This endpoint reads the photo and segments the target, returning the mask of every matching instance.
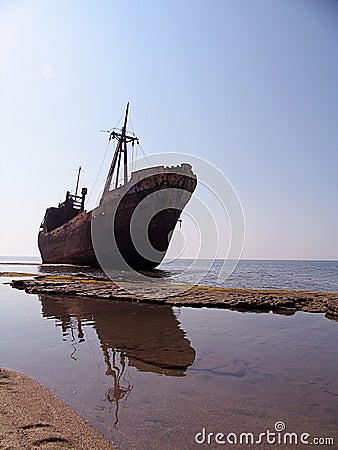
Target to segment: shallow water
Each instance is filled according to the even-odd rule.
[[[322,314],[298,313],[292,316],[233,312],[228,310],[179,308],[76,298],[28,295],[21,291],[12,290],[8,285],[0,285],[1,316],[0,320],[1,338],[0,365],[27,373],[55,392],[64,401],[116,444],[120,449],[201,448],[194,440],[196,434],[204,428],[209,432],[250,432],[259,434],[267,429],[273,430],[277,421],[285,422],[287,431],[306,432],[313,436],[338,438],[336,434],[338,419],[338,353],[337,349],[338,323],[327,319]],[[204,445],[209,448],[217,448],[216,444]]]

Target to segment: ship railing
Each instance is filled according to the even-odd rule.
[[[71,195],[68,197],[72,200],[73,208],[77,209],[81,209],[82,207],[82,196],[79,196]]]

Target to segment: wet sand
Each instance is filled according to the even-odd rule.
[[[1,427],[0,436],[0,448],[5,449],[43,448],[64,449],[68,448],[83,449],[97,449],[102,450],[115,448],[111,443],[91,427],[79,416],[69,408],[55,395],[28,376],[11,370],[2,368],[0,372],[0,423]]]

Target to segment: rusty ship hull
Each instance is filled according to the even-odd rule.
[[[107,190],[102,198],[99,206],[93,210],[88,212],[82,210],[59,226],[55,227],[55,223],[48,227],[44,224],[38,235],[38,243],[43,263],[84,265],[97,267],[102,266],[120,267],[122,261],[132,268],[144,270],[153,269],[161,263],[169,246],[171,236],[183,210],[196,187],[197,181],[189,163],[174,167],[159,166],[133,172],[129,181],[124,185],[112,190]],[[141,216],[152,211],[153,215],[146,229],[146,236],[155,252],[155,256],[141,251],[130,231],[133,214],[144,204]],[[171,200],[165,207],[161,207],[158,199],[153,200],[157,193],[171,196]],[[145,224],[135,222],[134,227],[138,232]],[[144,239],[144,229],[139,239]]]

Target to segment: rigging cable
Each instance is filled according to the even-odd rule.
[[[103,158],[97,175],[91,190],[87,200],[87,202],[90,200],[94,191],[98,180],[102,170],[107,154],[110,143],[111,140],[109,138],[108,141]],[[114,129],[118,127],[124,116],[124,114],[122,114],[115,127],[110,128],[108,131],[114,130]]]
[[[132,121],[130,111],[129,114],[129,123],[130,121],[132,131],[134,135],[135,135],[135,134]]]
[[[93,186],[90,193],[87,201],[89,201],[92,196],[93,193],[97,183],[99,177],[101,173],[101,171],[103,167],[104,162],[106,158],[108,150],[110,144],[110,140],[109,138],[106,148],[101,164],[96,178]]]
[[[138,140],[137,143],[137,145],[135,146],[136,148],[136,153],[137,151],[137,147],[139,147],[142,153],[142,154],[146,161],[148,166],[152,165],[149,159],[146,154],[146,153],[140,144]],[[131,126],[132,131],[135,137],[135,135],[134,129],[131,117],[131,114],[129,118],[129,119]],[[136,168],[137,167],[134,167],[134,171]]]
[[[144,150],[140,144],[138,143],[137,145],[140,149],[146,161],[149,166],[151,165],[151,163]]]
[[[116,124],[115,127],[110,128],[108,131],[111,131],[117,128],[118,128],[119,124],[121,123],[124,116],[124,114],[123,112],[120,118]]]
[[[135,166],[135,160],[137,159],[135,155],[135,154],[137,151],[137,146],[136,148],[133,141],[132,148],[132,155],[131,168],[131,172],[133,172],[134,171],[136,167]],[[129,113],[129,120],[131,127],[132,132],[134,136],[136,136],[134,130],[133,124],[131,116],[131,113]]]

